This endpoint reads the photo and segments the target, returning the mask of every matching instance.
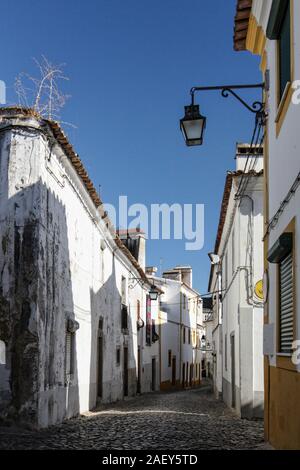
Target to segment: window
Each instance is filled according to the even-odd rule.
[[[186,308],[186,298],[185,294],[182,294],[183,302],[183,310],[187,309]]]
[[[279,87],[279,101],[281,100],[284,94],[287,85],[291,80],[291,36],[290,13],[290,2],[287,2],[287,6],[284,15],[279,33],[278,42],[278,63],[279,71],[278,69]]]
[[[284,259],[279,264],[279,352],[288,354],[292,353],[292,344],[294,337],[293,303],[293,254],[291,250]]]
[[[104,280],[104,247],[101,246],[100,253],[100,258],[101,256],[100,262],[101,266],[100,267],[100,280],[103,284]]]
[[[156,331],[156,326],[155,321],[156,320],[152,319],[152,342],[154,343],[159,340],[159,336],[157,332]]]
[[[233,229],[232,236],[232,248],[231,246],[232,252],[232,275],[234,274],[235,266],[235,232]]]
[[[284,95],[288,83],[292,81],[291,70],[291,9],[290,0],[273,0],[266,34],[269,40],[277,40],[278,52],[278,97],[280,102]]]
[[[224,337],[225,345],[225,356],[224,354],[225,358],[225,369],[227,372],[227,334],[225,334],[225,339]]]
[[[0,340],[0,365],[5,365],[6,363],[6,346],[4,341]]]
[[[172,351],[170,350],[168,350],[168,367],[171,367],[172,359]]]
[[[137,321],[140,320],[140,302],[141,301],[137,300]]]
[[[128,328],[128,309],[126,305],[122,304],[121,311],[121,329],[123,330],[127,330]]]
[[[191,331],[189,327],[188,330],[188,343],[191,344]]]
[[[66,332],[65,343],[65,373],[66,379],[69,379],[74,373],[74,351],[75,337],[75,333],[72,333],[68,331]]]
[[[228,281],[228,253],[226,253],[223,263],[223,286],[224,290],[227,289]]]
[[[120,365],[120,361],[121,363],[120,359],[121,353],[120,347],[117,347],[116,352],[116,361],[117,365]]]
[[[292,345],[294,337],[294,271],[293,252],[295,221],[293,220],[289,225],[286,232],[282,234],[269,251],[267,259],[271,263],[277,264],[278,282],[278,306],[277,310],[278,314],[278,319],[277,323],[278,327],[278,335],[277,352],[285,354],[292,354]]]
[[[184,326],[183,328],[183,341],[184,345],[186,341],[186,331]]]
[[[121,281],[121,294],[122,304],[126,305],[127,303],[127,286],[126,279],[123,275]]]
[[[149,295],[147,295],[146,302],[146,344],[147,346],[151,346],[152,328],[151,308],[151,300]]]

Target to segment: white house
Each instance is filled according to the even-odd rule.
[[[211,373],[213,381],[213,388],[215,396],[218,400],[222,395],[223,373],[222,335],[222,312],[221,291],[222,293],[221,271],[218,254],[217,257],[218,261],[211,265],[210,277],[209,282],[208,289],[212,297],[212,313],[205,323],[206,337],[206,346],[208,350],[209,341],[211,350],[208,355],[210,362],[212,365],[212,369]]]
[[[213,343],[215,366],[214,377],[216,393],[221,393],[226,404],[234,409],[242,418],[263,417],[263,343],[262,339],[263,329],[263,304],[261,294],[263,271],[263,183],[262,154],[249,157],[248,146],[244,144],[237,144],[236,171],[227,173],[214,252],[210,256],[213,261],[209,289],[212,293],[214,314]],[[244,172],[246,159],[248,163],[249,172]],[[244,183],[240,191],[242,178]]]
[[[205,331],[204,338],[202,336],[202,348],[203,352],[202,371],[202,377],[206,377],[212,380],[213,374],[213,366],[214,362],[213,349],[213,332],[214,326],[213,303],[213,299],[211,295],[207,297],[203,297],[203,323]]]
[[[164,292],[160,297],[159,327],[160,347],[160,386],[161,390],[165,390],[173,388],[186,387],[194,386],[201,383],[201,362],[202,358],[201,347],[201,338],[204,334],[204,329],[202,315],[202,302],[199,293],[192,286],[192,267],[187,267],[179,266],[171,270],[164,272],[161,278],[154,276],[153,270],[149,269],[147,271],[149,278]]]
[[[276,449],[300,449],[300,410],[299,406],[300,384],[299,342],[300,336],[300,249],[300,220],[299,216],[300,198],[299,183],[300,179],[299,136],[300,108],[300,2],[296,0],[254,0],[245,2],[238,0],[235,21],[235,50],[247,50],[261,56],[260,68],[265,85],[265,99],[268,118],[266,124],[266,136],[264,148],[265,176],[264,233],[265,307],[264,314],[265,392],[265,437]]]
[[[146,295],[141,299],[139,295],[141,289],[135,289],[139,285],[144,286],[145,278],[132,278],[129,284],[129,289],[131,300],[131,304],[132,318],[136,320],[137,329],[134,333],[135,342],[135,349],[137,353],[137,392],[142,393],[159,390],[160,373],[159,350],[159,297],[162,293],[161,289],[155,288],[158,296],[156,301],[150,299],[149,290],[149,285],[155,285],[148,280]],[[127,230],[118,230],[118,234],[123,243],[129,250],[138,262],[140,267],[145,271],[146,253],[146,234],[139,229],[136,230],[131,229]]]
[[[139,305],[141,318],[146,322],[146,299],[151,286],[139,261],[139,252],[136,258],[116,234],[108,219],[93,185],[80,159],[57,123],[45,120],[30,110],[13,108],[0,110],[0,346],[0,417],[35,427],[43,427],[60,422],[64,419],[94,408],[98,402],[104,403],[135,395],[137,388],[138,345],[137,316],[137,305]],[[147,357],[145,365],[145,376],[141,379],[143,391],[150,391],[152,387],[149,377]],[[136,278],[140,281],[131,286]]]

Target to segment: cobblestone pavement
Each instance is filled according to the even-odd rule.
[[[171,450],[214,449],[257,449],[263,447],[263,423],[259,421],[252,421],[242,420],[237,417],[220,401],[216,401],[207,386],[202,389],[165,393],[148,394],[119,403],[103,407],[97,411],[65,422],[61,425],[56,426],[37,432],[15,429],[7,427],[0,427],[0,449],[120,449],[124,450],[135,449]]]

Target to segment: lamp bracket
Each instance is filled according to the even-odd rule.
[[[131,289],[135,288],[137,285],[138,284],[142,287],[144,287],[146,283],[142,278],[130,277],[128,283],[128,287]]]
[[[263,101],[256,101],[251,104],[249,104],[244,100],[233,90],[240,89],[254,89],[258,88],[262,90],[262,92],[265,88],[264,82],[259,84],[241,85],[222,85],[218,86],[196,87],[192,87],[190,91],[192,101],[192,105],[194,105],[194,98],[195,92],[202,91],[221,91],[221,95],[226,99],[230,94],[236,98],[241,104],[252,113],[256,114],[257,118],[263,119],[265,116],[264,109],[264,105]]]

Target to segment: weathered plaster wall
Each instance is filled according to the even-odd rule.
[[[3,408],[0,403],[1,415],[5,417],[10,416],[17,417],[22,422],[34,423],[36,417],[38,382],[38,333],[37,329],[38,301],[38,287],[39,281],[37,260],[39,255],[38,239],[40,229],[38,219],[40,193],[39,174],[35,159],[40,147],[40,138],[33,129],[25,133],[21,130],[3,132],[1,127],[0,142],[0,185],[1,189],[0,206],[0,235],[1,239],[0,248],[1,252],[0,261],[0,338],[6,345],[6,384],[7,382],[7,371],[9,371],[10,390],[6,390],[6,398],[10,398],[8,407],[5,399]]]
[[[82,182],[57,142],[44,134],[36,120],[2,120],[0,139],[0,213],[1,217],[0,236],[0,339],[6,345],[6,365],[0,364],[1,370],[5,367],[5,373],[1,374],[0,403],[1,417],[7,416],[33,426],[46,426],[95,407],[97,400],[99,355],[98,342],[100,321],[103,341],[102,368],[102,403],[123,399],[124,366],[123,361],[124,347],[128,347],[128,395],[136,394],[137,334],[135,305],[137,297],[144,305],[146,289],[137,284],[133,289],[128,289],[128,278],[139,276],[125,255],[121,253],[114,241],[107,237],[101,217],[94,206]],[[69,319],[77,321],[80,326],[76,333],[73,359],[74,365],[71,377],[67,379],[65,373],[65,342],[66,326]],[[127,279],[127,301],[129,314],[128,335],[121,331],[121,276]],[[116,364],[116,351],[119,346],[121,354],[120,364]]]

